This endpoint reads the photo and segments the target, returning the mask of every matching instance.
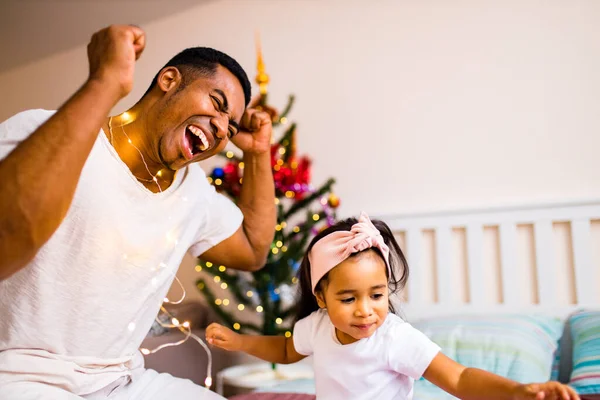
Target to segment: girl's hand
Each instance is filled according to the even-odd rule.
[[[227,328],[221,325],[216,323],[211,323],[208,327],[206,331],[206,338],[209,343],[216,346],[229,351],[241,351],[242,345],[242,337],[238,334]]]
[[[544,383],[521,385],[518,388],[518,392],[514,399],[520,400],[522,399],[549,400],[580,400],[580,398],[572,388],[559,382],[552,381]]]

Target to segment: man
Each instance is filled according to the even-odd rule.
[[[145,33],[135,26],[111,26],[94,34],[88,48],[90,75],[84,85],[57,111],[33,110],[20,113],[0,125],[0,349],[0,399],[51,399],[108,398],[127,399],[222,398],[188,381],[143,369],[143,360],[138,348],[150,327],[186,251],[210,261],[243,270],[255,270],[265,262],[275,227],[274,191],[269,152],[271,121],[268,114],[247,108],[250,96],[250,82],[237,62],[221,52],[204,48],[187,49],[172,59],[157,75],[145,95],[127,113],[106,118],[113,106],[131,90],[135,63],[145,47]],[[215,192],[196,163],[221,151],[230,139],[244,152],[245,173],[239,208]]]

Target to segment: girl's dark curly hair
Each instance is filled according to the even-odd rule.
[[[298,272],[299,286],[299,296],[296,305],[296,322],[306,317],[315,311],[319,309],[316,298],[312,292],[311,277],[311,268],[308,256],[314,245],[322,238],[336,231],[350,231],[353,225],[359,221],[355,218],[349,218],[339,222],[316,235],[310,243],[304,256]],[[372,222],[379,231],[390,250],[389,258],[391,274],[388,278],[390,295],[404,288],[408,279],[409,273],[409,268],[405,257],[400,247],[387,224],[379,220],[372,220]],[[321,283],[329,277],[327,273],[317,284],[316,290],[320,290]],[[374,250],[383,260],[383,255],[377,248],[373,247],[363,251]],[[390,302],[389,307],[390,312],[395,312],[393,305]],[[361,252],[352,254],[351,257],[357,256]]]

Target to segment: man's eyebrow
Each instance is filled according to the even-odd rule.
[[[225,94],[222,90],[218,89],[215,89],[215,92],[219,94],[223,99],[223,103],[222,107],[224,112],[227,113],[229,112],[228,104],[228,100]]]
[[[228,99],[223,91],[219,89],[215,89],[215,92],[221,96],[223,100],[222,111],[226,113],[229,113],[228,103]],[[236,129],[236,132],[240,130],[239,125],[233,118],[230,118],[229,123],[232,126]]]

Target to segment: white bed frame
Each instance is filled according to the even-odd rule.
[[[586,307],[600,308],[600,261],[596,249],[600,247],[600,235],[592,235],[592,227],[598,227],[594,222],[600,222],[600,201],[492,209],[485,210],[445,212],[414,215],[395,215],[378,217],[386,222],[398,237],[410,267],[410,278],[407,292],[401,306],[402,311],[409,320],[458,313],[535,312],[564,317],[576,309]],[[498,247],[496,271],[491,280],[498,284],[498,295],[496,300],[490,300],[489,289],[486,285],[484,248],[491,242],[486,237],[491,234],[497,238],[492,241]],[[556,260],[556,232],[557,226],[567,227],[567,234],[562,237],[569,239],[567,252],[570,260],[567,267],[571,278],[568,283],[558,278],[557,267],[565,268],[563,260]],[[530,261],[533,279],[530,285],[524,285],[521,276],[525,275],[522,259],[524,255],[517,250],[524,247],[518,241],[526,237],[529,229],[531,250]],[[572,292],[569,301],[561,303],[556,291],[566,286]],[[462,288],[454,284],[457,274],[462,273],[464,278]],[[463,248],[463,268],[456,260],[458,256],[457,248]],[[434,265],[429,279],[425,266],[427,261]],[[462,236],[463,247],[455,236]],[[427,246],[427,235],[432,246]]]

